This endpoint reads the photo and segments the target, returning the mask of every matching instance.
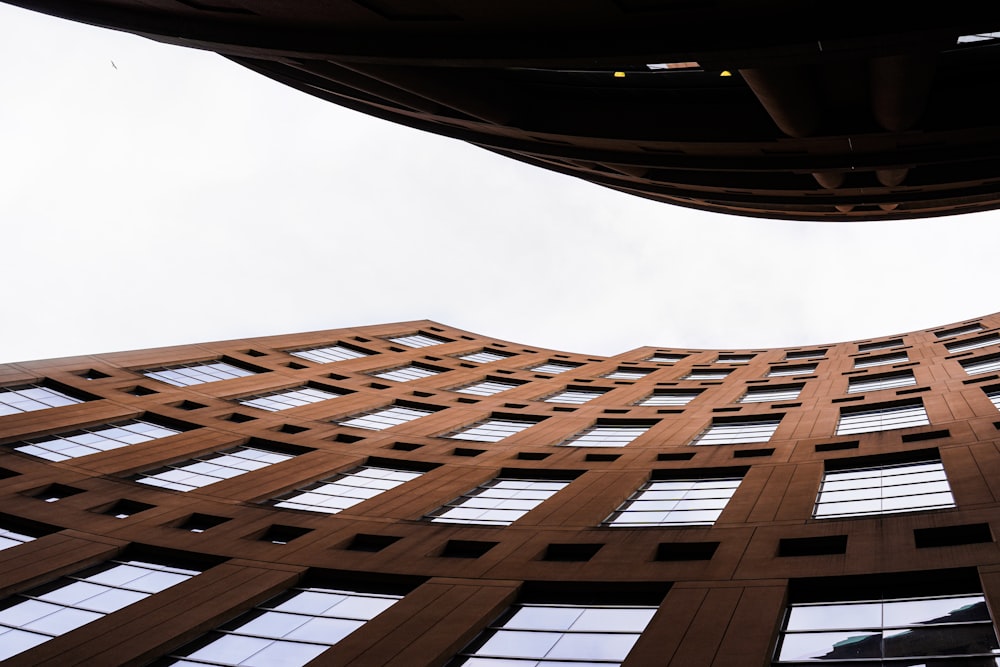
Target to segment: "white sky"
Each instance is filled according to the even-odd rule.
[[[995,293],[1000,213],[902,222],[849,224],[783,222],[713,215],[646,201],[509,160],[459,142],[373,119],[286,88],[213,54],[174,47],[0,5],[0,256],[3,262],[0,315],[0,362],[101,352],[426,318],[515,342],[592,354],[615,354],[641,345],[749,348],[834,342],[925,328],[998,311]]]

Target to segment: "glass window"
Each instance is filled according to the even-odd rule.
[[[512,353],[491,349],[483,349],[478,352],[462,355],[457,358],[462,360],[477,363],[489,363],[502,360],[514,356]]]
[[[908,356],[906,352],[897,353],[859,358],[855,360],[854,368],[857,369],[887,365],[908,361]]]
[[[373,466],[361,466],[352,470],[332,476],[296,490],[271,501],[274,506],[289,509],[335,514],[420,476],[421,472]]]
[[[189,666],[217,665],[269,667],[275,665],[288,667],[304,665],[393,605],[401,596],[328,588],[311,587],[292,589],[270,600],[169,656],[177,661],[165,664]]]
[[[10,445],[17,451],[51,461],[61,461],[141,443],[178,434],[180,430],[160,425],[149,421],[133,419],[76,430],[14,443]]]
[[[521,604],[515,606],[490,627],[469,647],[457,656],[461,662],[453,663],[470,667],[582,667],[586,665],[621,665],[656,611],[656,606],[592,606],[557,604]]]
[[[859,344],[858,349],[859,352],[874,351],[872,350],[886,349],[899,346],[903,344],[903,340],[900,338],[896,338],[890,340]]]
[[[303,385],[298,387],[259,394],[238,399],[239,403],[246,406],[274,412],[310,404],[339,397],[343,394]]]
[[[749,387],[747,391],[738,402],[743,403],[770,402],[785,401],[792,401],[797,399],[804,385],[802,384],[794,384],[790,385],[769,385]]]
[[[931,424],[921,401],[909,403],[893,405],[879,405],[867,406],[861,409],[847,408],[842,409],[835,435],[845,435],[915,427]]]
[[[647,359],[647,361],[663,363],[675,363],[683,359],[689,355],[664,353],[655,353]]]
[[[995,664],[1000,649],[984,597],[981,593],[929,597],[874,597],[870,599],[790,604],[774,659],[774,665],[797,665],[814,664],[875,666],[880,665],[899,665],[903,667],[976,667]]]
[[[793,360],[798,360],[818,358],[824,357],[827,351],[826,349],[813,349],[811,350],[788,351],[785,355],[785,359],[790,361]]]
[[[730,369],[694,369],[680,379],[693,380],[719,380],[724,379],[733,371]]]
[[[847,393],[860,393],[894,388],[898,388],[915,385],[916,381],[912,371],[907,370],[902,372],[863,376],[850,377]]]
[[[940,331],[935,333],[935,336],[939,339],[948,338],[977,332],[983,330],[983,328],[980,324],[976,323]]]
[[[50,388],[35,384],[27,384],[0,388],[0,416],[21,413],[74,404],[83,403],[81,399],[75,398]]]
[[[654,392],[638,402],[637,405],[644,406],[681,406],[686,405],[701,394],[701,390],[674,390],[664,389],[662,390],[654,390]]]
[[[447,339],[432,335],[419,332],[414,334],[389,338],[390,341],[412,348],[420,348],[442,344],[451,341]]]
[[[338,421],[341,425],[371,430],[382,430],[432,414],[434,410],[411,407],[400,405],[396,405],[372,410]]]
[[[440,373],[441,371],[436,370],[422,366],[412,364],[383,371],[370,373],[370,375],[383,379],[399,382],[407,382],[432,376]]]
[[[983,373],[1000,371],[1000,355],[989,355],[991,356],[963,361],[961,365],[968,375],[983,374]]]
[[[448,438],[481,442],[497,442],[522,431],[537,423],[539,420],[529,419],[515,419],[489,418],[443,436]]]
[[[185,492],[231,478],[293,458],[291,454],[280,453],[252,447],[242,446],[227,450],[208,454],[203,456],[169,465],[159,469],[138,475],[133,481],[148,485]]]
[[[768,442],[780,423],[780,417],[776,418],[747,421],[725,422],[714,422],[701,434],[692,441],[691,445],[729,445],[764,442]]]
[[[996,333],[946,344],[946,348],[950,354],[989,346],[1000,342],[1000,334]]]
[[[615,379],[628,380],[639,379],[653,372],[654,369],[645,369],[622,367],[613,372],[604,375],[603,377],[610,379]]]
[[[622,424],[597,424],[573,436],[560,444],[564,446],[585,447],[624,447],[649,430],[650,425]]]
[[[940,460],[925,461],[831,470],[825,472],[814,512],[814,518],[834,518],[918,511],[947,508],[955,506],[943,465]]]
[[[553,495],[567,485],[567,481],[496,478],[461,496],[430,514],[427,518],[433,522],[505,526],[512,523]]]
[[[559,374],[579,367],[583,364],[579,364],[567,362],[550,361],[530,368],[528,369],[538,373],[555,374]]]
[[[0,525],[0,550],[11,548],[27,542],[34,541],[36,537],[28,534],[21,529],[15,529]]]
[[[773,368],[767,373],[767,377],[771,377],[792,376],[809,374],[814,372],[817,368],[817,364],[800,364],[798,365],[778,366]]]
[[[353,347],[349,347],[342,344],[337,344],[330,346],[320,347],[291,351],[288,354],[304,359],[318,363],[328,363],[370,356],[370,353]]]
[[[748,363],[754,358],[755,354],[719,354],[715,363],[742,364]]]
[[[712,525],[718,518],[741,482],[741,477],[722,477],[716,478],[650,480],[641,487],[624,503],[604,521],[605,525],[620,527],[673,526],[682,525]]]
[[[206,362],[195,362],[148,369],[139,372],[147,377],[176,386],[182,387],[254,375],[254,372],[222,361],[210,361]]]
[[[56,581],[0,602],[0,660],[4,660],[107,615],[193,577],[198,571],[138,561],[111,561],[102,565]]]
[[[482,396],[488,396],[512,389],[525,383],[520,381],[506,380],[498,380],[488,378],[485,380],[452,389],[453,392],[467,394]]]
[[[605,389],[574,387],[569,387],[564,390],[548,396],[544,400],[544,402],[551,403],[578,404],[583,404],[606,393],[609,391]]]
[[[996,388],[987,390],[987,396],[998,410],[1000,410],[1000,388]]]

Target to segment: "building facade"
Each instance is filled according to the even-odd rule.
[[[644,347],[608,358],[571,354],[496,339],[425,321],[13,364],[0,368],[0,653],[10,665],[508,665],[746,666],[830,664],[956,667],[999,664],[1000,649],[991,616],[1000,606],[1000,554],[992,531],[1000,518],[1000,313],[933,329],[863,341],[767,350],[702,350]]]

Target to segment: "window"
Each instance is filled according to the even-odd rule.
[[[591,606],[560,604],[518,604],[511,609],[486,631],[451,664],[480,667],[517,665],[545,667],[582,667],[586,665],[621,665],[656,611],[656,606]]]
[[[304,385],[299,387],[260,394],[242,398],[237,401],[243,405],[273,412],[336,398],[342,395],[329,390],[324,390]]]
[[[1000,371],[1000,355],[991,355],[986,357],[982,357],[965,361],[961,365],[968,375],[972,375],[981,374],[989,372]],[[3,405],[0,405],[0,409],[2,409]]]
[[[516,521],[567,485],[568,481],[512,478],[498,477],[474,489],[431,513],[427,518],[434,523],[449,523],[506,526]]]
[[[481,381],[450,390],[457,393],[468,394],[482,396],[489,396],[518,387],[525,382],[513,380],[488,378]]]
[[[837,518],[929,510],[955,507],[954,502],[942,462],[938,459],[913,462],[846,468],[825,471],[814,513],[814,518]],[[840,465],[850,465],[841,460]]]
[[[920,596],[914,593],[931,587],[916,581],[906,586],[896,586],[883,593],[875,581],[864,590],[826,593],[819,602],[792,602],[789,606],[775,655],[774,665],[804,665],[808,664],[841,665],[898,665],[902,667],[976,667],[995,664],[1000,650],[985,599],[981,591],[959,594]],[[924,578],[935,582],[939,578],[935,572],[923,572]]]
[[[579,364],[567,362],[550,361],[540,365],[529,368],[529,370],[539,373],[553,374],[557,374],[572,370],[581,366],[583,364]]]
[[[423,408],[412,407],[404,405],[394,405],[389,407],[371,410],[338,422],[342,425],[371,430],[383,430],[432,414],[435,410]]]
[[[454,439],[482,442],[497,442],[522,431],[537,423],[538,419],[491,417],[464,428],[460,429],[445,436]]]
[[[647,482],[604,521],[604,525],[620,527],[676,526],[681,525],[712,525],[718,518],[741,482],[742,477],[724,476],[719,478],[673,479],[654,479]]]
[[[924,426],[930,423],[923,405],[921,401],[898,404],[883,404],[867,406],[860,408],[842,408],[837,428],[836,435],[845,435]]]
[[[753,354],[719,354],[716,360],[716,363],[743,364],[748,363],[756,356]]]
[[[668,363],[675,363],[683,359],[689,355],[662,353],[655,353],[646,360],[651,362]]]
[[[701,390],[665,390],[656,390],[651,394],[637,403],[637,405],[644,406],[682,406],[687,404],[700,395]]]
[[[855,360],[854,368],[859,369],[891,364],[908,361],[908,356],[906,352],[900,352],[891,354],[859,358]]]
[[[421,332],[413,334],[389,338],[390,341],[412,348],[421,348],[451,342],[451,340],[428,334]]]
[[[646,424],[627,423],[615,424],[604,424],[598,423],[562,442],[561,446],[590,447],[624,447],[649,430],[650,425]]]
[[[916,385],[916,381],[912,371],[903,371],[905,372],[889,373],[876,375],[852,377],[849,381],[847,393],[858,393],[910,386]]]
[[[733,371],[729,369],[694,369],[680,379],[691,380],[719,380],[724,379]]]
[[[976,323],[940,331],[935,333],[935,336],[940,339],[958,336],[977,332],[983,330],[983,328],[980,324]]]
[[[134,419],[81,429],[19,442],[12,445],[16,451],[51,461],[61,461],[175,435],[182,431],[146,421]]]
[[[492,349],[483,349],[478,352],[462,355],[457,358],[462,360],[477,363],[488,363],[505,359],[515,355],[511,353]]]
[[[420,476],[422,472],[364,465],[319,481],[272,500],[274,506],[282,508],[334,514],[346,509]]]
[[[54,407],[59,407],[84,402],[81,400],[50,388],[35,384],[27,384],[7,387],[0,387],[0,416],[39,410]]]
[[[329,588],[309,587],[292,589],[262,604],[170,656],[177,659],[176,665],[258,665],[302,666],[306,664],[393,605],[401,596]]]
[[[0,526],[0,551],[17,546],[21,544],[35,540],[35,536],[27,534],[21,530]],[[0,628],[0,644],[2,644],[3,630]],[[0,654],[2,654],[2,649],[0,649]]]
[[[859,352],[864,352],[901,346],[904,341],[900,338],[896,338],[890,340],[875,342],[859,344],[858,349]]]
[[[584,404],[608,392],[608,389],[577,387],[570,386],[564,390],[548,396],[543,401],[547,403]]]
[[[1000,411],[1000,388],[991,388],[986,391],[988,397],[996,408]]]
[[[174,464],[137,476],[134,481],[148,485],[185,492],[189,491],[291,459],[293,455],[244,446],[217,452]]]
[[[950,354],[989,346],[1000,342],[1000,334],[996,333],[946,344],[946,348]]]
[[[734,421],[715,421],[690,444],[694,445],[729,445],[764,442],[768,442],[779,425],[781,416],[772,418]]]
[[[800,364],[798,365],[778,366],[773,368],[768,372],[767,377],[771,377],[792,376],[809,374],[815,371],[817,366],[816,364]]]
[[[318,363],[328,363],[370,356],[371,353],[349,346],[337,343],[331,346],[321,347],[290,351],[289,354],[304,359]]]
[[[804,385],[802,384],[790,384],[786,385],[769,385],[749,387],[746,393],[740,398],[739,403],[773,402],[786,401],[792,401],[797,399]]]
[[[824,357],[827,351],[826,349],[814,349],[808,350],[790,351],[786,352],[785,359],[790,361],[793,360],[800,360],[818,358]]]
[[[414,364],[408,365],[369,374],[375,377],[398,382],[406,382],[432,376],[438,374],[443,371],[427,367]]]
[[[104,564],[10,598],[0,603],[0,660],[4,660],[78,628],[191,578],[200,572],[141,561],[111,561]]]
[[[254,375],[254,372],[223,361],[209,361],[205,362],[195,362],[148,369],[140,371],[144,376],[175,386],[182,387]]]
[[[646,369],[622,367],[611,373],[602,376],[609,379],[618,379],[625,380],[640,379],[646,375],[653,372],[656,369]]]

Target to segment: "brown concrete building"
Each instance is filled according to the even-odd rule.
[[[631,194],[681,206],[737,215],[803,220],[907,219],[995,209],[1000,203],[1000,130],[991,101],[1000,57],[1000,9],[993,3],[965,0],[917,11],[911,2],[845,0],[836,4],[791,0],[736,2],[728,0],[549,0],[545,2],[482,2],[474,0],[338,0],[282,2],[263,0],[5,0],[21,6],[170,43],[216,51],[264,75],[331,102],[401,124],[467,141],[490,151]]]
[[[0,368],[0,652],[10,665],[317,665],[472,666],[669,665],[674,667],[830,664],[958,667],[997,665],[1000,648],[989,612],[1000,606],[1000,553],[993,534],[1000,521],[1000,313],[943,327],[864,341],[769,350],[642,348],[605,358],[540,349],[423,321],[13,364]]]

